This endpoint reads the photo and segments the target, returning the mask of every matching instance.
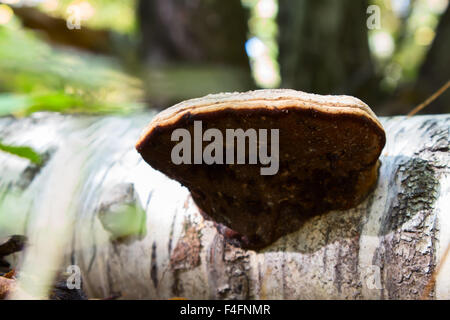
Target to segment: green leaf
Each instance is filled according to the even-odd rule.
[[[20,157],[25,158],[36,164],[40,164],[42,161],[41,156],[35,151],[31,148],[26,146],[17,146],[7,145],[3,144],[0,140],[0,150]]]
[[[65,112],[69,110],[78,106],[84,106],[85,102],[81,98],[74,95],[69,95],[62,92],[51,92],[46,94],[34,95],[33,98],[33,103],[26,111],[26,115],[39,111],[44,111]]]

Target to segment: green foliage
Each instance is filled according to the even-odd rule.
[[[25,158],[31,161],[32,163],[39,164],[42,162],[41,156],[31,148],[26,146],[17,146],[7,145],[3,144],[0,140],[0,150],[20,157]]]
[[[446,8],[447,0],[439,0],[431,1],[425,0],[397,1],[371,0],[370,3],[376,5],[380,8],[381,28],[379,29],[369,30],[369,41],[379,72],[383,76],[382,87],[390,91],[394,90],[401,84],[414,81],[418,74],[419,68],[423,61],[435,35],[435,31],[439,18]],[[376,50],[388,46],[393,46],[385,55],[382,55]],[[374,41],[382,33],[384,41],[378,43]],[[403,5],[397,9],[395,3]]]
[[[141,84],[139,80],[123,72],[116,62],[111,58],[104,57],[54,48],[36,37],[33,32],[26,31],[12,23],[7,27],[0,27],[0,91],[9,91],[0,95],[0,115],[13,114],[17,116],[27,115],[33,112],[43,111],[97,113],[104,113],[108,112],[121,113],[133,111],[142,107],[138,103],[132,102],[139,99],[142,93]]]
[[[43,94],[18,94],[8,93],[0,94],[0,116],[12,115],[21,117],[29,115],[34,112],[43,111],[70,113],[89,113],[102,114],[114,112],[115,113],[126,113],[134,109],[138,109],[140,105],[134,103],[115,105],[105,105],[100,102],[87,100],[78,95],[55,91]]]
[[[140,80],[125,73],[113,58],[55,47],[39,38],[37,33],[22,28],[19,18],[14,17],[7,25],[0,25],[0,116],[12,115],[17,117],[26,116],[34,112],[43,111],[49,111],[67,113],[88,113],[93,114],[116,113],[123,114],[142,109],[144,105],[137,102],[142,99],[142,92]],[[12,146],[1,143],[0,150],[25,158],[38,164],[41,160],[38,154],[30,148],[25,146]]]

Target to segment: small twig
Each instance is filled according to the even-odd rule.
[[[433,273],[431,278],[427,284],[423,292],[421,299],[423,300],[428,299],[430,293],[435,284],[436,280],[436,279],[442,268],[450,252],[450,244],[449,244],[446,249],[438,266]]]
[[[416,107],[409,113],[408,112],[408,117],[410,117],[414,115],[423,109],[436,99],[438,97],[444,93],[450,86],[450,81],[447,81],[443,86],[427,99],[422,103]]]

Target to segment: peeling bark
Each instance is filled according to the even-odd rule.
[[[63,269],[74,263],[81,268],[84,289],[90,297],[108,297],[120,294],[122,298],[168,298],[181,296],[192,299],[419,299],[450,241],[450,219],[448,212],[450,201],[450,115],[381,118],[387,134],[387,143],[381,158],[380,177],[376,188],[362,204],[350,210],[330,212],[313,218],[297,231],[282,238],[260,252],[242,250],[224,239],[210,220],[205,222],[186,188],[149,167],[139,156],[133,146],[140,132],[152,115],[139,115],[127,118],[107,117],[77,117],[52,114],[38,115],[16,121],[9,118],[0,119],[0,137],[4,143],[29,145],[49,157],[40,168],[34,168],[25,160],[0,153],[1,172],[0,193],[0,236],[11,234],[26,234],[31,245],[25,250],[25,257],[15,253],[8,261],[27,272],[41,272],[47,264],[27,268],[36,257],[56,263]],[[450,261],[446,261],[428,298],[450,299]],[[135,234],[117,237],[116,218],[122,221],[122,208],[135,208],[130,212],[145,212],[144,218],[132,219]]]

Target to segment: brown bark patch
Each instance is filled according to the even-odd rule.
[[[189,225],[189,223],[185,223],[185,231],[183,236],[181,237],[173,251],[170,258],[170,265],[173,270],[187,270],[192,269],[196,267],[200,264],[200,252],[201,248],[200,235],[195,225]]]

